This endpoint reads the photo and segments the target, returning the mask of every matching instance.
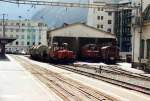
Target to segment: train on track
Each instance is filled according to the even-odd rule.
[[[51,62],[70,62],[74,61],[76,56],[74,52],[69,50],[68,48],[67,50],[67,43],[63,43],[62,45],[58,45],[57,43],[53,43],[53,45],[49,47],[44,45],[39,45],[31,47],[29,51],[31,58],[38,60],[46,61]]]
[[[119,55],[120,49],[115,45],[97,46],[99,45],[93,44],[88,44],[84,46],[81,51],[81,55],[83,59],[88,60],[98,61],[99,63],[99,61],[107,63],[114,63],[119,60],[120,60],[120,56]]]
[[[76,60],[81,60],[78,57],[82,58],[82,61],[88,61],[86,60],[97,62],[114,63],[119,60],[119,48],[115,45],[99,46],[95,44],[88,44],[82,47],[80,51],[80,54],[76,54],[78,53],[68,49],[68,44],[66,43],[61,44],[63,45],[58,45],[58,43],[53,43],[53,45],[48,47],[48,46],[43,45],[39,45],[31,47],[29,51],[31,58],[38,60],[53,62],[72,62]],[[79,55],[81,56],[76,56]]]

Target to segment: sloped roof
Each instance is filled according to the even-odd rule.
[[[70,27],[77,25],[80,25],[94,30],[98,32],[102,32],[108,35],[110,35],[114,37],[115,37],[115,35],[111,33],[98,29],[84,24],[80,23],[73,23],[75,24],[71,24],[67,26],[64,26],[51,30],[46,31],[48,32],[48,33],[56,31]]]

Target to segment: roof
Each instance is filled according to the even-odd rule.
[[[16,38],[4,37],[0,37],[0,43],[5,44],[9,43],[15,40],[16,40]]]
[[[115,35],[111,33],[98,29],[84,24],[80,23],[76,23],[72,24],[62,27],[57,28],[52,30],[48,30],[47,33],[55,32],[56,31],[70,27],[77,25],[80,25],[85,27],[90,28],[98,32],[102,32],[115,38]]]

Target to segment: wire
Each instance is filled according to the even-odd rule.
[[[61,2],[57,2],[47,1],[43,1],[35,0],[37,1],[33,0],[0,0],[0,1],[5,2],[16,4],[26,4],[34,6],[37,5],[41,5],[56,6],[68,7],[72,7],[87,8],[96,8],[111,9],[117,9],[118,5],[119,4],[105,4],[107,5],[100,4],[96,4],[82,3],[78,2],[80,3],[75,3]],[[121,8],[131,9],[135,9],[138,7],[127,6],[119,5],[119,8],[123,9]]]

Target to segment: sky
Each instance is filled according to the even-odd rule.
[[[22,15],[22,19],[28,19],[32,18],[33,15],[38,11],[43,8],[45,7],[41,6],[36,6],[35,8],[30,5],[19,5],[19,6],[16,4],[5,3],[0,0],[0,19],[2,19],[2,15],[3,13],[7,14],[6,18],[9,19],[18,19],[20,15],[21,17]],[[51,1],[69,1],[73,2],[73,0],[48,0]],[[83,0],[78,0],[79,2]],[[118,0],[114,0],[116,1]]]
[[[6,19],[18,19],[20,15],[21,17],[22,15],[22,19],[28,19],[32,17],[32,15],[42,8],[43,8],[43,6],[39,6],[35,8],[34,8],[30,5],[19,5],[19,6],[16,4],[5,3],[1,1],[0,2],[0,19],[2,19],[2,15],[4,12],[7,16],[6,15]]]
[[[18,7],[18,4],[12,4],[3,2],[0,0],[0,16],[1,14],[0,19],[2,18],[2,14],[4,13],[7,14],[7,18],[10,19],[18,19],[18,16],[22,16],[22,19],[28,19],[32,18],[33,15],[38,11],[43,8],[45,7],[43,6],[36,6],[35,8],[31,6],[33,5],[19,5]],[[83,0],[41,0],[44,1],[54,1],[52,2],[56,1],[54,2],[59,1],[66,1],[70,2],[79,1],[79,2]]]

